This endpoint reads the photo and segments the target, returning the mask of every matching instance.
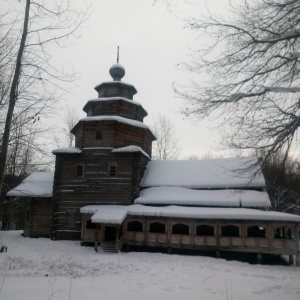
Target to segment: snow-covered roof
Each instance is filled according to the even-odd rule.
[[[54,172],[35,172],[22,181],[22,183],[7,193],[7,196],[28,197],[52,197],[53,185]]]
[[[142,106],[142,104],[136,101],[122,97],[99,97],[101,98],[96,98],[88,100],[87,103],[87,104],[92,102],[96,102],[113,101],[120,100],[126,102],[140,106]]]
[[[100,102],[117,101],[121,101],[129,103],[134,105],[139,106],[142,108],[145,113],[145,115],[148,115],[148,113],[140,103],[136,101],[122,97],[99,97],[101,98],[96,98],[88,100],[83,109],[86,113],[88,109],[91,104],[96,102]]]
[[[107,82],[103,82],[95,86],[95,87],[93,88],[97,90],[100,86],[108,84],[111,85],[125,85],[129,87],[134,89],[136,94],[137,92],[135,88],[132,84],[127,83],[123,81],[105,81]]]
[[[266,192],[262,192],[249,190],[234,190],[230,189],[224,190],[195,190],[177,187],[154,187],[141,190],[140,197],[135,200],[135,204],[156,205],[178,205],[199,206],[244,207],[264,207],[262,208],[270,207],[270,200],[268,195]]]
[[[101,206],[97,205],[91,205],[83,207],[82,207],[80,211],[82,213],[89,213],[94,215],[91,218],[92,222],[97,223],[116,224],[120,224],[123,222],[127,215],[128,206],[114,205],[105,205]]]
[[[143,128],[149,130],[152,134],[155,137],[154,133],[151,130],[145,123],[139,121],[126,118],[118,116],[88,116],[90,117],[81,118],[77,124],[71,129],[71,132],[78,126],[79,122],[83,122],[100,121],[115,121],[133,126]]]
[[[62,148],[54,149],[52,152],[53,154],[58,153],[81,153],[82,151],[82,150],[76,147],[64,147],[66,148]]]
[[[261,221],[293,222],[300,223],[300,216],[280,212],[270,211],[265,211],[247,208],[224,208],[190,207],[171,206],[159,207],[145,206],[136,204],[128,206],[112,205],[102,205],[86,206],[81,209],[81,213],[87,213],[94,214],[91,218],[92,222],[96,223],[119,224],[123,222],[127,215],[138,216],[183,218],[190,218],[202,220],[238,220]]]
[[[123,147],[112,150],[113,153],[132,152],[140,152],[146,156],[146,157],[150,158],[148,154],[140,147],[132,145],[124,147]]]
[[[195,188],[234,188],[257,187],[263,187],[265,184],[265,180],[258,164],[258,159],[255,157],[246,157],[242,158],[228,158],[204,160],[158,160],[149,162],[143,178],[141,182],[141,187],[169,186]]]

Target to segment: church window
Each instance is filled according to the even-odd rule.
[[[141,222],[135,221],[130,221],[132,222],[128,222],[127,226],[127,230],[129,231],[142,232],[143,230],[143,224]]]
[[[257,226],[251,226],[247,228],[247,236],[250,237],[266,237],[266,232],[265,228]]]
[[[209,225],[200,225],[196,227],[196,234],[200,236],[214,236],[214,227]]]
[[[291,229],[283,227],[279,227],[274,230],[274,238],[285,239],[290,239],[292,238],[292,234]]]
[[[156,233],[165,233],[165,225],[159,222],[153,222],[155,223],[151,223],[149,226],[149,232]]]
[[[76,164],[76,175],[79,177],[83,177],[84,175],[84,164]]]
[[[115,163],[110,163],[108,166],[108,172],[109,176],[113,177],[116,176],[117,176],[117,164]]]
[[[184,224],[176,224],[172,226],[172,232],[173,234],[177,234],[188,235],[189,233],[189,226]]]
[[[101,131],[97,131],[96,134],[96,140],[102,140],[102,132]]]
[[[234,225],[226,225],[221,228],[221,235],[227,237],[238,237],[239,235],[239,227]]]

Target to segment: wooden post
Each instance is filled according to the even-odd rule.
[[[144,241],[143,243],[146,247],[148,244],[148,229],[149,231],[148,225],[148,221],[146,218],[144,221],[143,227],[144,225]]]
[[[220,251],[217,250],[216,253],[216,258],[220,258]]]
[[[268,240],[268,249],[271,249],[272,247],[272,243],[274,235],[274,229],[272,225],[270,224],[269,223],[266,227],[266,236]]]
[[[98,248],[98,244],[99,232],[99,224],[96,225],[95,238],[95,246],[94,247],[96,248],[94,248],[97,253]]]
[[[262,254],[261,253],[257,253],[257,264],[261,264],[262,262]]]
[[[289,255],[289,263],[290,265],[294,265],[294,255]]]
[[[295,256],[296,260],[296,266],[299,267],[300,267],[300,251],[299,238],[300,240],[299,235],[299,231],[300,233],[298,225],[295,224],[295,234],[297,249],[296,258]]]
[[[296,266],[299,267],[300,267],[300,252],[297,252],[296,257]]]
[[[216,224],[215,229],[216,243],[216,244],[219,249],[220,245],[220,237],[219,239],[221,232],[220,233],[220,228],[219,224]]]
[[[168,218],[166,226],[167,232],[167,244],[170,248],[171,244],[171,231],[172,229],[171,224],[169,219]]]
[[[196,230],[195,225],[195,221],[193,221],[191,227],[191,243],[194,248],[195,244],[195,235],[196,231],[195,233]]]
[[[244,249],[245,245],[245,238],[247,235],[247,225],[246,227],[244,223],[242,223],[241,226],[241,232],[242,246]]]
[[[120,231],[119,226],[121,225],[116,225],[116,238],[115,251],[116,253],[119,252],[119,233]]]

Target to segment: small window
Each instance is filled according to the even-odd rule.
[[[276,228],[274,232],[274,238],[288,239],[292,239],[292,234],[291,229],[283,227],[278,227],[280,228]]]
[[[172,226],[172,232],[173,234],[177,234],[188,235],[189,233],[189,226],[184,224],[176,224]]]
[[[252,226],[247,228],[247,236],[250,237],[266,237],[266,232],[265,228],[257,226]]]
[[[102,140],[102,132],[101,131],[97,131],[96,134],[96,140]]]
[[[156,233],[165,233],[165,225],[161,223],[157,222],[153,223],[151,223],[149,227],[149,232]]]
[[[221,228],[221,235],[227,237],[238,237],[239,235],[239,228],[238,226],[230,225],[226,225]]]
[[[76,164],[76,176],[81,177],[85,176],[84,175],[84,164]]]
[[[209,225],[201,225],[197,226],[196,230],[196,234],[200,236],[214,236],[214,227]]]
[[[142,232],[143,230],[143,224],[140,222],[136,221],[132,221],[128,223],[127,226],[127,230],[129,231]]]
[[[108,167],[108,172],[109,176],[113,177],[116,176],[117,176],[117,164],[115,163],[110,163]]]

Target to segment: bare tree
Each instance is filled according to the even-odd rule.
[[[160,114],[155,118],[153,118],[151,126],[155,134],[157,139],[153,145],[153,153],[152,155],[153,159],[162,160],[166,160],[177,159],[180,153],[179,141],[176,136],[175,125],[172,121],[165,116]]]
[[[300,87],[300,0],[242,0],[231,6],[231,15],[226,19],[211,15],[192,20],[189,25],[191,29],[197,31],[201,37],[207,36],[209,40],[201,43],[202,49],[195,51],[192,62],[186,66],[188,70],[197,73],[205,74],[206,78],[202,85],[195,82],[188,87],[175,86],[176,91],[186,100],[185,115],[199,119],[210,117],[219,121],[220,126],[227,128],[226,141],[230,147],[243,150],[260,149],[265,151],[267,159],[282,151],[288,153],[300,126],[300,104],[299,99]]]
[[[287,212],[293,212],[294,208],[300,205],[300,189],[299,185],[300,177],[300,163],[295,159],[290,158],[286,159],[285,154],[279,153],[277,155],[272,157],[272,159],[267,161],[268,162],[263,163],[263,173],[265,177],[266,183],[266,188],[270,198],[272,207],[272,210]],[[264,159],[264,155],[262,154],[262,159]]]
[[[73,127],[75,126],[79,119],[79,115],[78,112],[75,107],[70,108],[68,105],[64,119],[65,126],[64,131],[68,141],[68,146],[70,147],[74,146],[75,136],[70,132]]]
[[[79,28],[86,19],[88,8],[82,10],[78,10],[72,6],[70,1],[52,1],[54,2],[24,0],[16,4],[15,16],[22,16],[21,20],[23,23],[20,37],[14,34],[18,28],[12,31],[8,28],[5,34],[1,34],[7,38],[2,41],[13,40],[15,46],[9,55],[11,55],[7,61],[10,66],[12,80],[9,84],[6,109],[5,114],[5,122],[1,136],[0,169],[0,194],[4,178],[10,139],[10,133],[15,121],[19,119],[19,115],[14,114],[16,107],[30,115],[28,116],[28,120],[37,120],[43,115],[47,115],[53,106],[53,104],[57,98],[57,91],[62,89],[61,82],[71,82],[75,78],[73,73],[69,74],[56,68],[56,64],[52,63],[52,58],[50,48],[56,45],[63,47],[67,46],[71,37],[76,37]],[[20,13],[22,5],[24,10]],[[14,22],[13,25],[18,24],[18,22]]]
[[[187,160],[200,160],[200,157],[198,155],[192,154],[190,155],[189,155],[182,159]]]
[[[58,130],[58,132],[54,133],[53,138],[54,142],[57,146],[59,148],[68,146],[70,147],[74,146],[75,138],[75,136],[70,132],[73,127],[75,126],[79,119],[79,115],[77,110],[75,107],[71,107],[71,109],[68,105],[65,110],[65,116],[64,114],[63,121],[64,125],[62,129],[63,130]]]

